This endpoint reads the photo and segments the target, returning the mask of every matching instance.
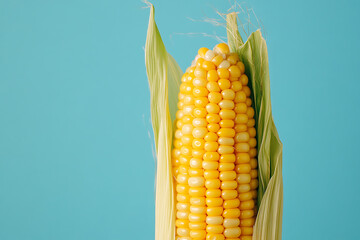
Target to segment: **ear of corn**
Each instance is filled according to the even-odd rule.
[[[252,108],[251,91],[248,85],[248,78],[245,74],[245,66],[239,59],[238,54],[230,53],[228,45],[220,42],[213,50],[201,47],[192,65],[181,78],[178,108],[176,115],[176,129],[174,137],[172,156],[173,171],[176,181],[176,234],[178,240],[199,239],[215,240],[228,239],[251,239],[256,215],[256,202],[258,182],[257,177],[257,148],[256,133],[254,117],[254,109]]]
[[[151,95],[151,110],[157,157],[155,240],[226,239],[250,239],[277,240],[281,238],[282,194],[281,157],[281,146],[271,114],[268,70],[266,44],[259,31],[252,34],[244,45],[238,33],[235,14],[228,15],[228,40],[231,54],[226,44],[220,44],[212,51],[205,48],[201,48],[195,61],[182,77],[178,66],[175,61],[166,51],[154,20],[154,9],[151,5],[151,10],[146,47],[146,63]],[[259,163],[255,160],[257,155]],[[173,94],[179,90],[179,94]]]

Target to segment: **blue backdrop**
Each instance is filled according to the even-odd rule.
[[[77,240],[154,239],[154,176],[155,162],[153,158],[149,106],[149,92],[144,63],[144,49],[149,9],[140,1],[91,0],[53,1],[0,0],[0,240]],[[360,215],[359,169],[360,99],[359,57],[360,53],[360,5],[358,1],[308,0],[297,1],[277,0],[248,0],[246,6],[253,9],[264,27],[269,53],[273,114],[284,148],[283,158],[284,198],[283,240],[314,239],[334,240],[341,239],[359,239]],[[218,42],[214,39],[197,34],[184,35],[178,33],[202,33],[225,36],[225,28],[189,19],[216,18],[215,9],[225,12],[232,5],[227,1],[154,1],[157,22],[167,48],[184,70],[189,65],[198,48],[203,46],[212,47]]]

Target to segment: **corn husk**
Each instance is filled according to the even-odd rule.
[[[228,43],[231,51],[238,53],[245,66],[253,95],[257,133],[258,147],[259,186],[258,193],[258,203],[260,203],[253,235],[253,240],[281,240],[282,227],[283,192],[282,171],[282,144],[280,140],[273,120],[271,108],[268,60],[266,43],[259,30],[252,33],[244,44],[238,30],[235,13],[229,13],[227,17],[227,25]],[[175,240],[175,207],[174,186],[171,163],[171,150],[173,134],[173,124],[177,107],[177,99],[182,72],[178,65],[171,55],[167,52],[162,40],[154,19],[154,7],[150,4],[150,14],[145,51],[145,59],[151,98],[151,115],[157,159],[156,186],[155,235],[155,240]]]

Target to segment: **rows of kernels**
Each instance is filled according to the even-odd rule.
[[[235,110],[236,114],[235,123],[235,128],[236,134],[234,139],[235,141],[236,167],[238,188],[237,189],[239,196],[240,203],[239,208],[241,212],[239,219],[240,219],[241,237],[239,238],[243,240],[252,239],[253,226],[255,221],[255,194],[257,187],[257,170],[254,161],[256,162],[256,135],[254,115],[254,111],[250,97],[251,92],[248,86],[248,79],[244,72],[245,68],[240,61],[237,65],[241,72],[239,80],[243,88],[237,92],[235,99]]]
[[[235,166],[235,159],[234,149],[235,143],[234,139],[235,133],[234,129],[236,114],[234,110],[235,106],[234,102],[236,94],[242,87],[238,79],[240,76],[240,70],[236,65],[238,59],[236,54],[230,54],[227,58],[228,66],[227,71],[222,71],[226,73],[219,72],[227,78],[220,79],[219,84],[221,86],[223,99],[219,104],[222,110],[221,119],[221,129],[219,133],[220,138],[218,142],[220,143],[219,151],[221,154],[220,167],[219,165],[222,193],[222,197],[224,201],[223,206],[224,210],[222,215],[224,219],[223,225],[224,227],[224,236],[228,239],[238,239],[241,233],[239,217],[240,217],[240,202],[238,198],[236,177]]]
[[[220,189],[221,185],[219,167],[220,167],[219,160],[221,155],[219,153],[220,146],[218,142],[218,137],[217,133],[221,128],[220,124],[221,119],[220,115],[221,109],[219,105],[223,97],[221,93],[222,90],[219,81],[220,77],[217,70],[214,68],[208,70],[207,77],[208,82],[206,87],[209,92],[208,97],[209,102],[206,106],[207,114],[206,118],[208,125],[208,130],[209,132],[206,138],[205,147],[206,152],[203,158],[203,168],[205,173],[204,175],[206,179],[205,186],[207,190],[206,193],[207,215],[206,220],[207,225],[206,230],[207,234],[205,239],[210,240],[216,239],[221,240],[225,239],[223,232],[224,231],[222,214],[223,212],[223,200],[221,196],[221,191]],[[223,59],[217,54],[213,54],[213,58],[209,59],[217,68]]]
[[[193,139],[192,135],[193,127],[192,123],[193,119],[193,110],[195,106],[193,94],[194,84],[193,86],[194,72],[194,68],[192,67],[186,71],[181,80],[179,99],[178,106],[179,110],[176,116],[177,120],[177,129],[175,133],[174,149],[177,149],[176,153],[179,154],[178,169],[175,169],[176,185],[177,200],[176,209],[176,233],[179,240],[189,240],[190,238],[189,220],[190,212],[190,206],[189,185],[188,185],[190,169],[189,169],[192,153],[192,143]]]

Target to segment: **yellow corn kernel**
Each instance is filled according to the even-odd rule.
[[[219,163],[215,161],[203,161],[202,165],[203,169],[208,170],[217,170],[218,168]]]
[[[199,168],[191,168],[188,170],[189,176],[203,176],[204,172],[202,168],[201,167],[201,163]]]
[[[234,140],[233,138],[221,137],[218,139],[218,143],[222,145],[224,145],[233,146],[234,144]]]
[[[234,90],[230,89],[226,89],[222,91],[221,94],[223,99],[234,100],[236,94],[235,94]]]
[[[248,118],[247,114],[237,114],[235,118],[235,123],[238,124],[247,124],[248,120]]]
[[[181,211],[177,211],[176,215],[177,219],[185,220],[188,219],[189,215],[189,212]]]
[[[251,168],[253,169],[257,168],[257,160],[254,158],[253,157],[250,161]]]
[[[226,228],[224,231],[224,236],[227,238],[235,238],[239,237],[241,233],[241,229],[239,227],[236,227],[232,228]]]
[[[250,147],[248,143],[236,143],[235,146],[235,151],[239,153],[246,153],[250,151]]]
[[[224,60],[222,56],[221,55],[217,55],[210,61],[213,63],[218,67],[223,60]]]
[[[252,100],[249,98],[247,98],[245,102],[248,107],[251,107],[252,103]]]
[[[220,102],[222,99],[222,94],[218,92],[210,92],[208,96],[208,98],[209,102],[213,103],[217,103],[216,104]]]
[[[223,203],[223,199],[219,197],[215,197],[217,198],[206,198],[206,205],[209,207],[217,207],[222,206]]]
[[[238,164],[235,169],[236,172],[239,173],[250,173],[251,171],[251,165],[248,163],[244,163],[242,164]]]
[[[190,233],[190,237],[191,237],[195,239],[204,239],[206,236],[206,231],[204,230],[191,230]]]
[[[208,189],[216,189],[220,188],[221,183],[219,179],[209,179],[205,181],[205,187]]]
[[[196,138],[192,140],[192,145],[193,149],[203,149],[205,145],[205,141],[203,139],[199,138]]]
[[[242,89],[242,85],[240,81],[236,80],[234,81],[232,81],[231,84],[231,89],[235,91],[236,92],[240,91]]]
[[[217,71],[218,77],[221,79],[228,79],[230,75],[229,71],[227,70],[229,69],[223,68],[219,68]],[[221,63],[220,64],[221,66]]]
[[[240,215],[240,209],[236,208],[232,208],[230,209],[224,209],[223,213],[223,217],[226,218],[238,218]]]
[[[250,154],[248,153],[237,153],[236,158],[236,163],[238,164],[245,163],[249,163],[250,161]]]
[[[253,196],[251,192],[247,191],[248,192],[240,193],[239,196],[239,200],[241,201],[245,201],[249,200],[253,198]]]
[[[229,209],[238,208],[240,204],[240,201],[237,197],[236,199],[232,199],[224,201],[223,206],[225,209]]]
[[[206,188],[202,187],[190,187],[188,191],[191,198],[192,197],[200,197],[205,196],[206,190]]]
[[[195,77],[199,78],[203,78],[205,79],[207,75],[207,72],[204,68],[200,67],[196,67],[194,71],[194,73]]]
[[[202,166],[202,159],[196,158],[191,158],[190,161],[190,167],[192,168],[196,168],[194,169],[198,168],[201,168]]]
[[[252,189],[257,189],[258,185],[259,184],[257,179],[251,179],[250,184],[251,189],[254,190]]]
[[[250,200],[246,201],[242,201],[240,205],[240,210],[249,210],[254,208],[255,204],[253,200]]]
[[[224,227],[221,225],[207,225],[206,230],[206,232],[210,233],[214,233],[219,234],[223,232],[224,231]]]
[[[208,113],[212,113],[213,114],[218,113],[220,112],[220,108],[218,104],[212,103],[210,103],[206,105],[206,109]]]
[[[218,153],[221,154],[230,154],[234,152],[234,150],[233,146],[224,145],[220,145],[218,149]]]
[[[204,222],[189,222],[188,225],[189,229],[194,230],[202,230],[206,229],[206,223]]]
[[[248,77],[244,74],[240,76],[240,80],[242,84],[243,85],[247,85],[248,83]],[[239,69],[240,71],[240,68]],[[249,95],[250,97],[250,94]]]
[[[187,228],[189,225],[189,221],[186,219],[177,219],[175,223],[176,227],[183,228]]]
[[[247,98],[246,97],[246,93],[245,95],[244,91],[238,91],[237,93],[236,91],[234,102],[237,103],[246,103]]]
[[[219,79],[218,74],[216,70],[211,70],[207,72],[207,81],[212,82],[214,82],[218,80]]]
[[[206,109],[204,108],[195,108],[193,112],[194,116],[197,118],[202,118],[206,117],[207,113]]]
[[[231,65],[233,66],[229,67],[229,70],[228,68],[230,75],[230,77],[236,77],[236,78],[240,77],[240,80],[242,83],[241,79],[240,74],[241,76],[241,72],[239,67],[235,65]],[[247,84],[242,84],[244,85],[248,84],[246,83]],[[247,75],[242,75],[245,76]]]
[[[234,171],[222,171],[224,172],[220,172],[220,176],[219,177],[221,181],[230,181],[236,179],[236,172]]]
[[[195,99],[194,102],[196,108],[204,108],[209,101],[207,97],[199,97]]]
[[[180,202],[176,204],[176,209],[180,211],[188,211],[190,209],[190,205],[187,203],[182,203]]]
[[[193,95],[196,97],[204,97],[208,95],[209,91],[204,87],[194,87],[193,91]]]
[[[250,191],[251,189],[250,184],[239,184],[237,188],[239,194],[245,193]]]
[[[233,164],[235,163],[225,163],[221,162],[220,161],[218,170],[221,171],[229,171],[234,170],[235,165]]]
[[[197,158],[202,158],[205,152],[205,150],[199,149],[193,149],[192,152],[192,157]]]
[[[225,240],[225,236],[222,234],[217,234],[209,233],[208,235],[207,233],[206,240]]]
[[[236,198],[238,194],[237,190],[223,190],[221,195],[224,200],[228,200]]]
[[[231,65],[235,65],[239,60],[239,58],[237,54],[238,53],[230,53],[229,57],[227,59],[230,63]]]
[[[234,163],[236,159],[235,154],[223,154],[225,155],[221,155],[220,158],[220,163]]]
[[[240,240],[252,240],[252,236],[240,236]]]
[[[225,43],[220,43],[216,45],[215,50],[217,52],[219,52],[226,55],[229,54],[230,51],[228,45]]]
[[[251,182],[251,178],[250,174],[238,174],[236,178],[237,182],[240,184],[250,183]]]
[[[220,137],[224,137],[233,138],[235,135],[235,130],[230,128],[221,128],[217,133],[218,136]]]
[[[176,188],[176,192],[179,193],[183,194],[188,193],[189,189],[189,186],[185,184],[177,184]]]
[[[245,72],[245,68],[244,64],[240,61],[238,63],[237,61],[237,66],[238,66],[241,72],[241,74],[244,74]]]
[[[202,64],[202,69],[203,67],[206,71],[215,70],[216,67],[214,63],[209,61],[204,61]]]
[[[190,206],[190,208],[189,208],[191,213],[201,214],[205,214],[206,212],[206,207],[200,206]]]
[[[234,126],[234,122],[233,120],[225,119],[223,121],[222,119],[219,123],[222,128],[233,128]]]
[[[219,103],[219,107],[222,109],[226,109],[231,110],[234,108],[234,102],[230,100],[223,100]]]
[[[218,153],[216,152],[206,152],[203,157],[204,161],[210,162],[219,160],[219,156],[220,157]]]
[[[204,173],[204,178],[207,179],[217,179],[219,176],[219,171],[215,170],[206,170]]]
[[[244,219],[253,217],[254,215],[254,210],[243,210],[245,211],[241,211],[240,218],[240,219]]]
[[[241,227],[241,231],[243,235],[252,235],[253,233],[253,227]]]
[[[236,103],[234,111],[237,113],[246,113],[248,108],[246,104],[242,102],[238,103]]]
[[[221,190],[219,189],[208,189],[206,192],[206,197],[209,198],[217,198],[221,196]]]
[[[188,228],[177,228],[177,234],[180,236],[186,236],[184,237],[190,236],[190,232]]]
[[[219,146],[220,145],[216,142],[205,142],[204,147],[204,149],[208,152],[216,152]]]
[[[216,82],[209,81],[206,86],[206,88],[207,88],[209,92],[220,92],[221,90],[218,83]]]
[[[187,192],[186,194],[177,193],[177,201],[180,202],[190,202],[190,197]]]
[[[224,218],[223,222],[223,226],[226,228],[230,228],[237,227],[239,226],[240,222],[239,218]]]
[[[249,151],[249,156],[252,158],[257,156],[257,149],[255,148],[251,148]]]
[[[240,226],[243,227],[252,227],[255,223],[255,218],[249,218],[245,219],[242,219],[240,222]]]
[[[250,171],[250,175],[252,179],[257,178],[258,174],[258,171],[255,169],[254,169]]]
[[[190,204],[192,205],[201,206],[205,206],[205,197],[191,197],[189,200]]]
[[[216,132],[220,129],[220,125],[216,123],[209,123],[207,127],[208,131],[212,132]]]
[[[205,79],[201,78],[194,78],[193,81],[193,85],[196,87],[205,87],[207,83],[207,81]],[[186,100],[186,98],[189,98],[190,101],[191,97],[194,102],[194,95],[188,95],[185,97],[184,102],[186,104],[187,104],[185,100]]]
[[[205,183],[205,179],[202,177],[191,177],[188,179],[188,183],[190,187],[203,187]]]
[[[220,116],[217,114],[213,114],[211,113],[207,115],[206,118],[206,119],[209,124],[213,123],[217,123],[220,122]]]
[[[231,181],[222,181],[221,183],[221,187],[219,187],[223,190],[232,190],[237,188],[237,182],[233,180]]]
[[[221,90],[225,90],[230,88],[231,84],[229,80],[227,79],[220,79],[219,81],[218,79],[218,84]]]
[[[223,212],[223,207],[208,207],[207,210],[207,216],[221,216],[221,215]]]
[[[236,115],[234,111],[232,110],[226,109],[222,109],[219,113],[220,118],[224,120],[224,119],[226,120],[230,120],[234,119]]]
[[[212,225],[219,225],[223,223],[223,217],[221,216],[207,216],[206,221],[207,224]]]

